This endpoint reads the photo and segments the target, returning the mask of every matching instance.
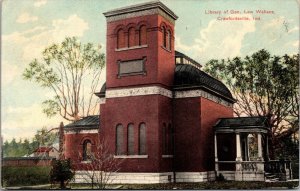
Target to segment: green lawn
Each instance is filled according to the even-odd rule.
[[[145,189],[143,190],[156,189],[164,190],[171,189],[243,189],[241,190],[248,189],[290,189],[294,188],[294,189],[299,187],[299,181],[287,182],[272,182],[274,183],[266,182],[247,182],[225,181],[215,181],[213,182],[191,183],[180,183],[158,184],[135,184],[113,185],[109,185],[108,189]],[[91,189],[91,186],[88,184],[71,184],[67,186],[72,188],[70,189]],[[19,189],[51,189],[49,185],[48,186],[34,187],[23,187]],[[58,185],[56,185],[51,188],[54,189],[58,189]]]

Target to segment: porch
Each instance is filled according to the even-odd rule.
[[[268,143],[268,137],[267,135],[270,130],[268,126],[266,117],[240,117],[236,118],[221,118],[214,127],[214,142],[215,164],[215,168],[216,176],[224,176],[225,180],[246,181],[253,181],[280,180],[284,181],[287,180],[292,179],[291,166],[290,161],[269,160]]]

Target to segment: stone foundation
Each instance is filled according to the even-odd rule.
[[[264,172],[260,172],[244,171],[218,171],[217,177],[220,173],[221,174],[224,176],[225,180],[240,181],[265,181],[265,177]]]
[[[107,183],[110,184],[143,184],[164,183],[169,183],[174,181],[173,172],[151,173],[125,173],[120,172],[116,173],[111,173],[108,179]],[[177,172],[176,175],[176,182],[202,182],[211,181],[215,180],[215,172],[213,171],[209,171],[207,172]],[[90,174],[93,172],[83,171],[76,171],[75,176],[75,183],[84,183],[91,182],[88,173]],[[98,173],[100,172],[96,172],[94,173]]]

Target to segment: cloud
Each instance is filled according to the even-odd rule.
[[[292,42],[292,46],[299,47],[299,40],[298,40],[294,42]]]
[[[36,0],[34,4],[34,7],[40,7],[46,4],[47,2],[47,0]]]
[[[18,48],[21,52],[22,62],[28,62],[35,58],[40,58],[42,53],[43,49],[51,44],[60,42],[67,37],[75,36],[79,37],[83,36],[84,32],[89,29],[88,23],[81,18],[74,14],[75,15],[70,15],[67,19],[63,19],[53,20],[51,27],[38,26],[32,29],[20,32],[15,32],[8,35],[3,35],[3,40],[4,48],[3,52],[9,51],[13,53]]]
[[[8,85],[12,82],[13,82],[15,78],[19,76],[21,72],[19,67],[18,67],[15,65],[10,64],[6,61],[2,61],[1,81],[4,86]]]
[[[31,16],[29,13],[25,12],[26,13],[22,13],[17,19],[16,22],[19,23],[24,23],[33,22],[38,20],[38,17],[34,16]]]
[[[42,109],[40,104],[34,104],[27,107],[11,107],[3,108],[3,112],[5,113],[5,120],[3,120],[1,125],[2,129],[3,138],[6,140],[10,140],[14,137],[22,138],[26,138],[33,137],[37,130],[41,129],[43,127],[51,128],[58,127],[61,121],[65,122],[64,123],[64,124],[68,124],[68,122],[64,120],[57,118],[47,118],[45,114],[42,113]]]
[[[255,20],[245,21],[225,21],[213,20],[209,22],[208,26],[200,31],[198,36],[194,40],[194,44],[191,46],[186,45],[181,42],[180,37],[176,37],[176,47],[180,50],[186,51],[190,51],[191,55],[194,59],[199,60],[203,63],[211,59],[218,59],[231,57],[240,56],[243,41],[246,35],[255,31]],[[246,14],[242,16],[248,17],[252,17]],[[231,17],[240,16],[238,15],[231,15]]]

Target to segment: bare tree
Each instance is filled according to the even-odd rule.
[[[65,119],[71,121],[76,121],[83,117],[99,113],[99,106],[98,101],[93,94],[94,94],[95,90],[100,88],[99,85],[100,75],[105,63],[105,55],[99,51],[101,47],[94,47],[92,43],[82,44],[74,37],[71,38],[66,38],[61,44],[54,44],[46,48],[43,52],[43,58],[41,61],[34,59],[24,71],[23,76],[25,80],[34,80],[40,87],[47,88],[53,92],[55,96],[51,99],[45,100],[43,103],[43,112],[49,117],[59,114]]]
[[[91,151],[87,151],[87,156],[84,162],[82,161],[83,157],[82,158],[83,153],[77,151],[78,158],[77,162],[73,163],[75,169],[85,169],[79,175],[77,172],[77,176],[79,176],[83,179],[84,179],[86,183],[91,183],[92,187],[92,188],[103,189],[107,188],[107,185],[112,183],[114,179],[113,174],[119,171],[121,162],[123,160],[114,158],[114,155],[109,151],[107,142],[106,141],[102,139],[102,140],[96,143],[95,150],[90,152]]]

